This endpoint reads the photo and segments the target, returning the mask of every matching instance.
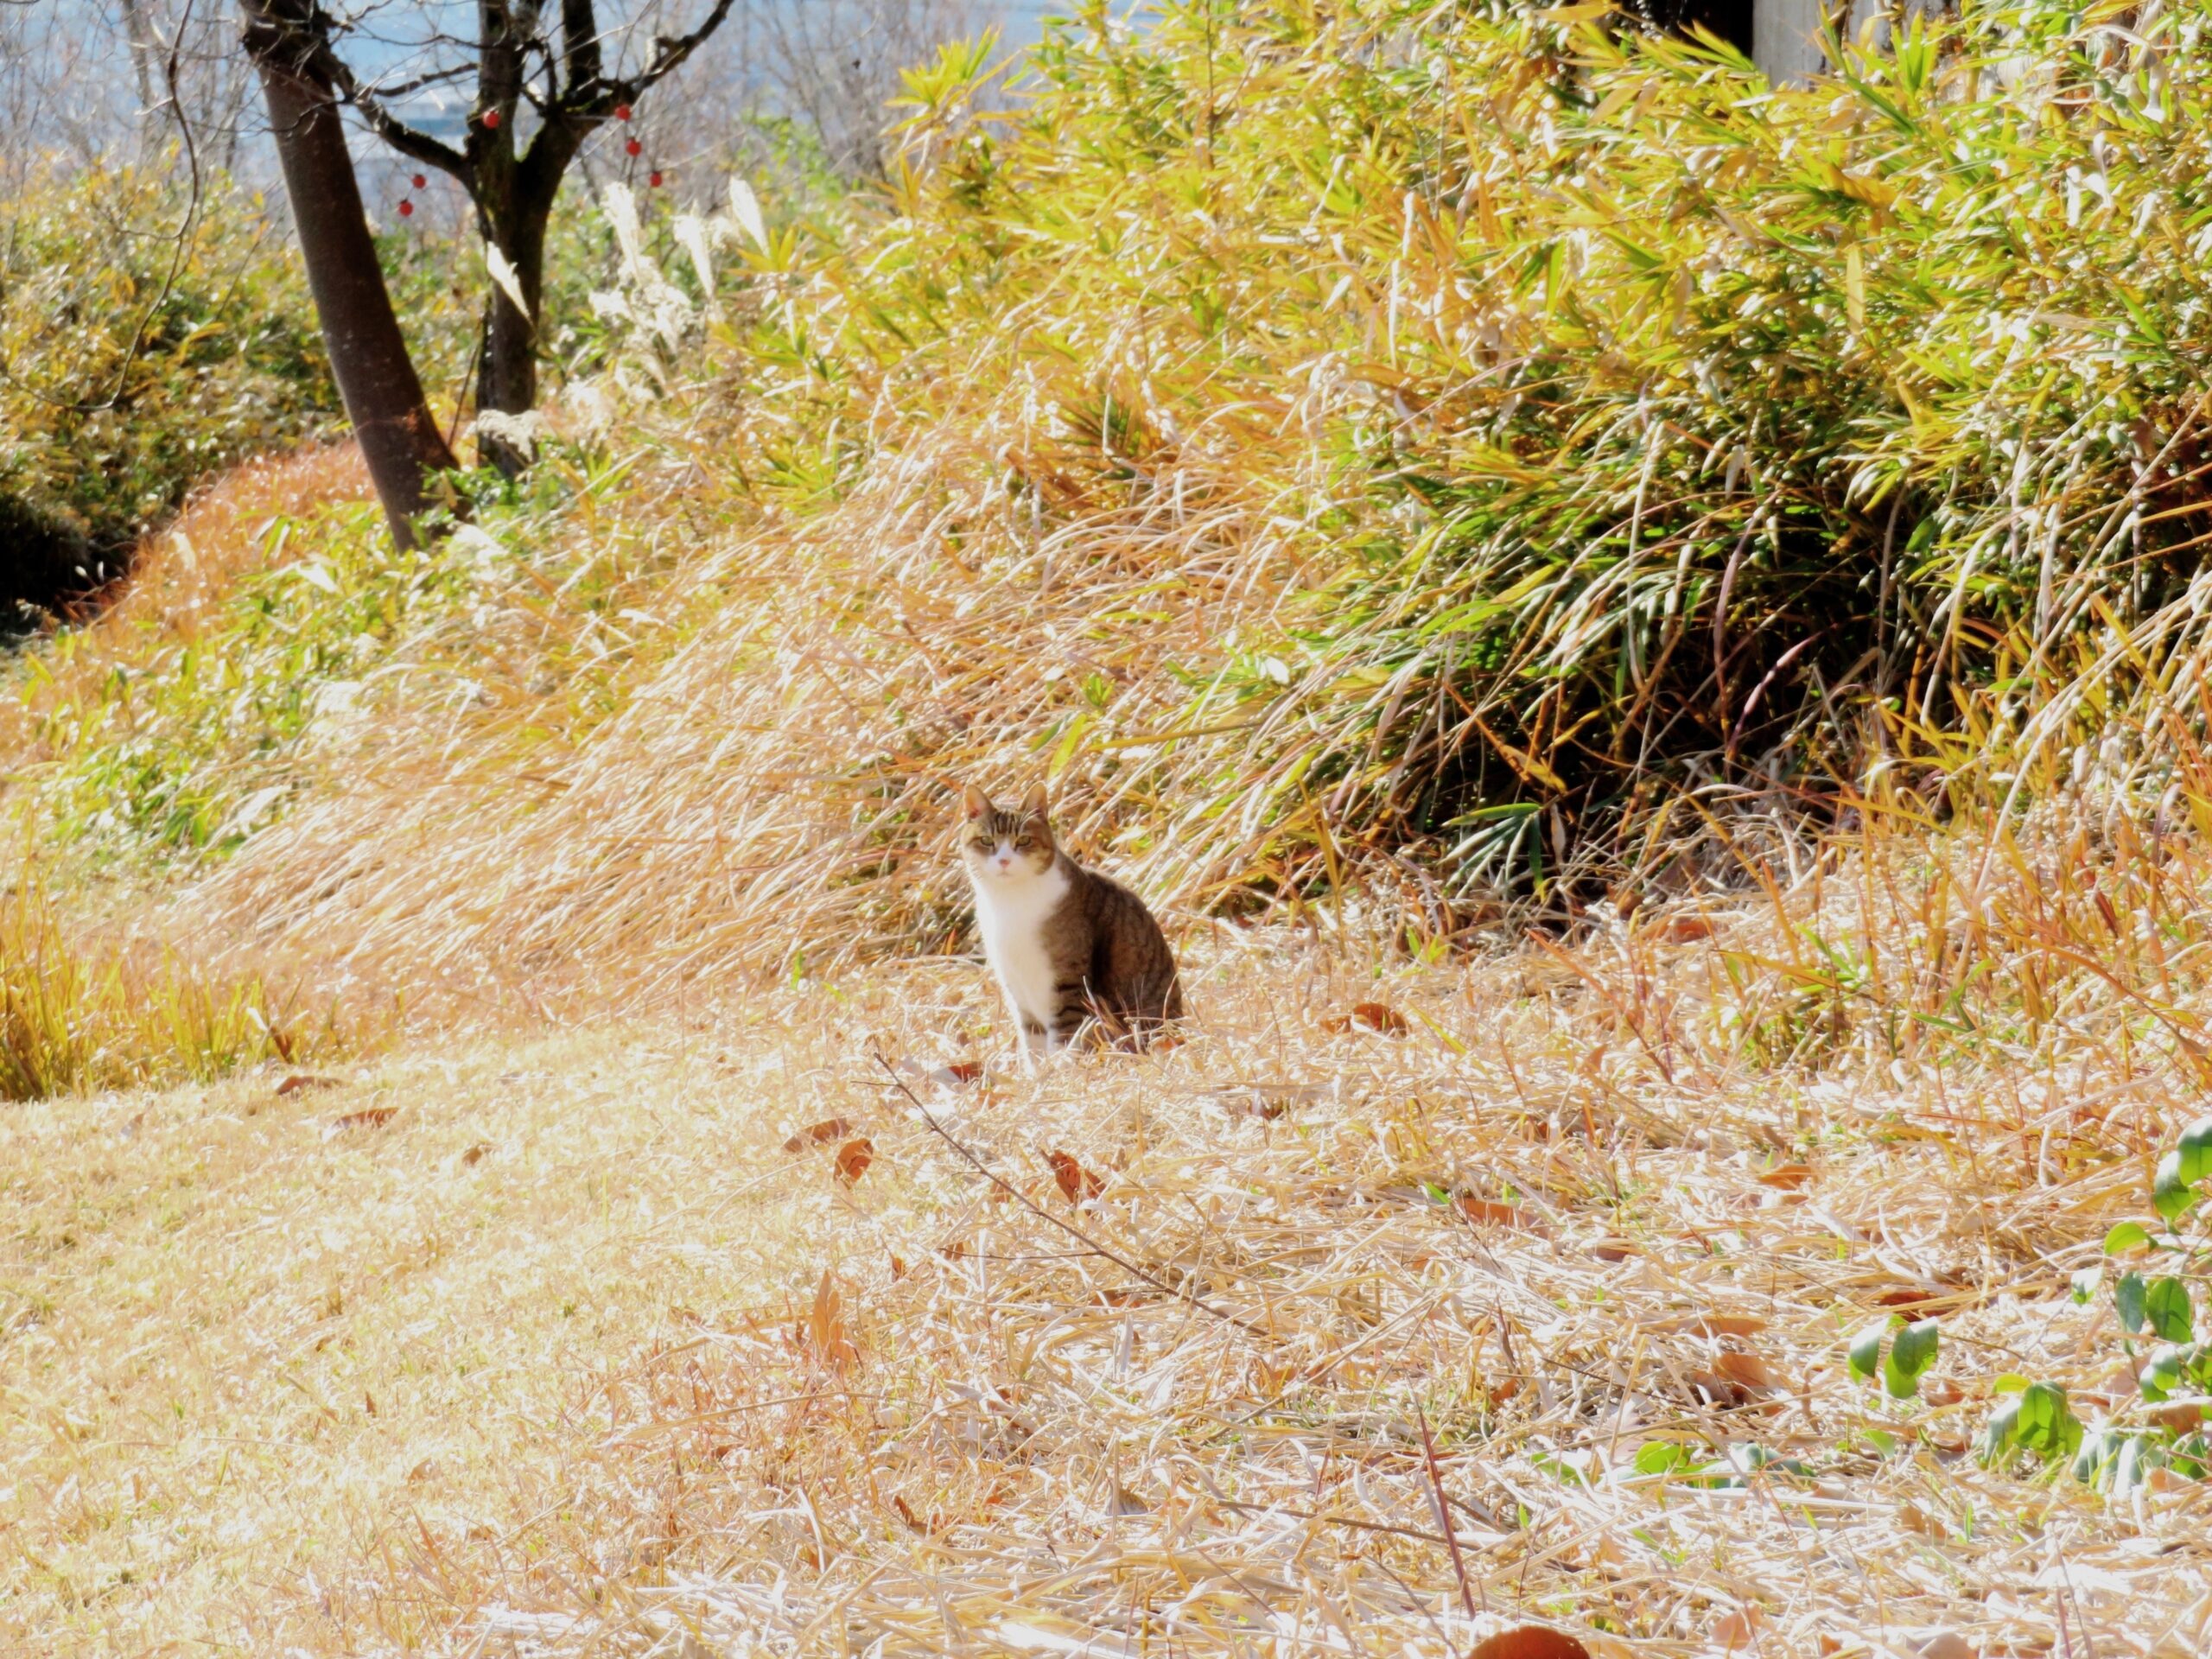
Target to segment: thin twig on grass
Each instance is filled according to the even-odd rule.
[[[1475,1616],[1476,1609],[1466,1569],[1450,1514],[1450,1507],[1442,1484],[1432,1433],[1424,1412],[1416,1402],[1415,1417],[1421,1433],[1425,1467],[1435,1503],[1436,1511],[1459,1589],[1464,1609],[1471,1618]]]
[[[1090,1253],[1109,1261],[1144,1283],[1253,1337],[1264,1339],[1268,1333],[1237,1316],[1219,1308],[1193,1293],[1168,1283],[1096,1240],[1068,1221],[1051,1213],[988,1166],[976,1153],[949,1131],[925,1106],[879,1051],[873,1055],[895,1086],[911,1103],[929,1128],[944,1141],[969,1165],[1033,1213],[1074,1237]]]

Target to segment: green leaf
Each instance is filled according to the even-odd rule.
[[[2116,1224],[2107,1235],[2103,1247],[2106,1255],[2118,1255],[2149,1243],[2151,1236],[2147,1230],[2139,1223],[2129,1221]]]
[[[2055,1383],[2037,1382],[2018,1396],[2018,1415],[2015,1433],[2020,1446],[2050,1459],[2068,1454],[2080,1446],[2083,1428],[2073,1413],[2064,1389]]]
[[[1652,1476],[1669,1474],[1686,1466],[1690,1460],[1686,1450],[1678,1444],[1664,1441],[1651,1441],[1639,1449],[1634,1460],[1634,1466],[1639,1474]]]
[[[2101,1282],[2104,1269],[2101,1265],[2078,1270],[2073,1274],[2071,1280],[2071,1299],[2076,1305],[2086,1305],[2093,1300]]]
[[[2193,1336],[2193,1311],[2189,1289],[2181,1278],[2168,1276],[2151,1283],[2145,1300],[2145,1313],[2153,1333],[2163,1340],[2173,1343],[2185,1343]]]
[[[2179,1177],[2183,1182],[2192,1186],[2212,1176],[2212,1117],[2200,1120],[2182,1134],[2177,1149]]]
[[[2145,1323],[2146,1285],[2141,1274],[2131,1272],[2121,1277],[2115,1286],[2115,1302],[2117,1313],[2124,1329],[2132,1334],[2140,1332]]]
[[[1883,1343],[1890,1327],[1890,1321],[1886,1320],[1866,1331],[1853,1341],[1848,1350],[1848,1363],[1851,1373],[1863,1380],[1872,1381],[1880,1370]]]
[[[1939,1343],[1938,1322],[1933,1319],[1910,1324],[1896,1334],[1882,1375],[1886,1390],[1892,1398],[1904,1399],[1916,1396],[1921,1378],[1936,1359]]]
[[[2020,1402],[2019,1396],[2008,1400],[1994,1412],[1984,1427],[1977,1449],[1978,1457],[1986,1464],[1994,1462],[2017,1444]]]
[[[2188,1362],[2188,1354],[2179,1347],[2170,1345],[2153,1351],[2138,1376],[2139,1390],[2147,1402],[2162,1402],[2183,1385]]]
[[[2153,1206],[2170,1228],[2199,1203],[2199,1198],[2193,1183],[2183,1179],[2184,1155],[2178,1148],[2164,1155],[2157,1167],[2152,1194]]]

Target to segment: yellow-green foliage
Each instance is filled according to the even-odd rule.
[[[2127,34],[2062,5],[1984,6],[1847,54],[1841,75],[1805,91],[1773,90],[1732,53],[1526,7],[1370,1],[1327,7],[1178,0],[1136,30],[1091,3],[1036,52],[1031,95],[1008,117],[976,111],[982,54],[956,51],[910,80],[916,115],[882,226],[838,245],[785,232],[749,251],[760,302],[730,368],[761,412],[732,459],[762,494],[804,504],[831,498],[949,428],[974,440],[938,486],[1002,505],[1040,537],[1103,513],[1236,506],[1298,574],[1279,629],[1186,665],[1195,689],[1178,729],[1256,734],[1159,750],[1185,792],[1279,768],[1276,815],[1325,795],[1342,831],[1385,825],[1444,838],[1463,874],[1542,874],[1544,804],[1590,828],[1650,779],[1820,789],[1857,761],[1867,723],[1948,728],[1961,695],[1994,693],[1985,736],[2017,728],[2068,635],[2184,595],[2199,543],[2212,62],[2198,44],[2209,10],[2188,0]]]
[[[0,350],[8,369],[0,384],[0,496],[26,501],[49,523],[86,535],[94,550],[109,556],[179,500],[192,480],[257,451],[289,446],[333,426],[337,407],[297,255],[263,199],[218,177],[194,201],[174,171],[96,168],[37,188],[8,205],[0,244]]]
[[[2045,739],[2081,736],[2104,694],[2045,701],[2120,621],[2135,635],[2105,666],[2158,669],[2191,634],[2208,185],[2202,0],[2120,35],[2042,3],[1922,25],[1810,90],[1776,91],[1727,52],[1507,7],[1177,3],[1137,31],[1091,6],[1048,35],[1011,111],[983,109],[988,52],[960,47],[910,76],[911,122],[882,213],[810,219],[774,198],[680,230],[610,215],[626,289],[581,349],[622,352],[629,385],[576,397],[528,499],[479,505],[494,546],[394,559],[323,520],[298,575],[257,575],[137,656],[58,646],[72,689],[35,705],[61,824],[168,845],[230,847],[299,789],[313,712],[343,769],[385,741],[378,777],[443,778],[393,793],[466,817],[389,855],[414,881],[448,853],[457,893],[509,853],[463,791],[574,767],[613,802],[684,802],[724,825],[734,760],[681,756],[677,732],[607,722],[635,753],[582,754],[605,714],[673,702],[757,736],[785,715],[739,704],[777,652],[827,676],[805,756],[754,793],[791,808],[747,868],[810,868],[832,824],[850,841],[840,893],[888,940],[945,937],[944,906],[905,885],[952,771],[1042,765],[1096,802],[1088,830],[1190,899],[1342,887],[1347,870],[1406,877],[1455,915],[1465,887],[1548,885],[1559,860],[1669,786],[1834,804],[1878,725],[1929,768],[1890,772],[1910,810],[1928,773],[1986,761],[2001,786]],[[666,906],[699,887],[672,852],[655,855]],[[348,859],[368,831],[334,810],[316,833]],[[611,907],[648,885],[628,872],[586,885]],[[640,846],[698,843],[674,821],[634,826]],[[550,804],[515,836],[559,833]]]
[[[328,1044],[331,1033],[277,1006],[257,976],[212,974],[166,952],[140,952],[85,941],[73,933],[41,890],[20,886],[0,898],[0,1100],[20,1101],[86,1090],[210,1078],[261,1059],[302,1058]]]

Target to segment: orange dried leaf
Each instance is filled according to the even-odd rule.
[[[1468,1659],[1591,1659],[1589,1649],[1580,1640],[1545,1625],[1524,1624],[1497,1632],[1476,1643]]]
[[[311,1090],[334,1088],[342,1086],[342,1079],[303,1074],[294,1074],[286,1077],[277,1084],[275,1093],[281,1097]]]
[[[1684,1315],[1646,1323],[1645,1328],[1659,1333],[1685,1333],[1714,1337],[1749,1337],[1768,1329],[1768,1321],[1757,1316],[1724,1313],[1702,1313]]]
[[[1720,1645],[1725,1652],[1731,1653],[1752,1648],[1764,1623],[1764,1614],[1758,1606],[1748,1605],[1726,1614],[1715,1623],[1711,1639]]]
[[[1515,1206],[1499,1202],[1479,1198],[1471,1194],[1461,1194],[1454,1201],[1455,1207],[1463,1217],[1478,1225],[1517,1226],[1524,1224],[1525,1219],[1522,1211]]]
[[[857,1362],[859,1351],[844,1310],[844,1301],[832,1273],[825,1271],[802,1332],[803,1344],[816,1360],[839,1368]]]
[[[798,1153],[811,1146],[818,1146],[849,1135],[855,1127],[849,1120],[840,1116],[819,1122],[803,1129],[785,1141],[783,1149],[787,1153]]]
[[[1054,1150],[1047,1155],[1058,1189],[1070,1204],[1075,1204],[1098,1198],[1104,1192],[1104,1180],[1096,1174],[1084,1168],[1075,1158],[1063,1151]]]
[[[1897,1287],[1878,1294],[1873,1300],[1875,1306],[1892,1309],[1915,1308],[1935,1301],[1948,1300],[1950,1294],[1945,1291],[1911,1287]]]
[[[1759,1175],[1757,1179],[1760,1184],[1775,1188],[1793,1189],[1804,1185],[1812,1179],[1813,1172],[1809,1166],[1802,1163],[1791,1163],[1779,1166]]]
[[[344,1115],[332,1122],[324,1131],[326,1139],[353,1129],[381,1128],[397,1116],[397,1108],[386,1106],[369,1108]]]
[[[1336,1016],[1325,1022],[1325,1030],[1340,1033],[1360,1029],[1395,1036],[1408,1035],[1411,1027],[1403,1015],[1386,1004],[1376,1001],[1363,1001],[1355,1005],[1348,1014]]]
[[[836,1172],[838,1179],[846,1185],[855,1183],[872,1164],[874,1157],[872,1141],[865,1137],[859,1137],[847,1142],[838,1149],[836,1159]]]
[[[1770,1389],[1781,1386],[1767,1361],[1759,1355],[1742,1351],[1723,1350],[1715,1359],[1714,1367],[1720,1376],[1733,1382],[1760,1389]]]

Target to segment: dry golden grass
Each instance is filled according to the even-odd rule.
[[[1198,1025],[1170,1053],[1075,1060],[1033,1082],[1008,1075],[981,974],[953,963],[881,965],[620,1030],[418,1050],[333,1090],[274,1094],[275,1074],[203,1089],[44,1103],[0,1117],[9,1211],[0,1613],[20,1650],[79,1653],[1459,1653],[1484,1623],[1551,1619],[1609,1655],[1913,1653],[1946,1630],[1980,1655],[2193,1655],[2212,1637],[2205,1491],[2162,1477],[2126,1500],[1979,1470],[1966,1450],[2000,1372],[2051,1376],[2124,1416],[2105,1310],[2063,1294],[2111,1219],[2139,1211],[2147,1164],[2193,1094],[2118,1002],[2077,994],[2063,1027],[2034,1050],[1909,1040],[1894,1059],[1880,1021],[1817,1003],[1796,1058],[1750,1064],[1742,1021],[1781,1007],[1790,941],[1770,906],[1735,905],[1601,925],[1586,941],[1416,969],[1344,941],[1218,925],[1184,941]],[[1925,922],[1882,896],[1904,869],[1807,870],[1778,905],[1800,926],[1859,929],[1891,973],[1910,966]],[[1921,1403],[1892,1408],[1845,1370],[1846,1338],[1905,1301],[1942,1318],[1944,1353]],[[1993,878],[1992,893],[2064,903],[2090,862],[2054,855],[2036,879]],[[1421,1441],[1426,1422],[1465,1579],[1453,1570]],[[1072,1207],[1052,1173],[1058,1152],[1103,1184]],[[1638,1473],[1637,1452],[1658,1441],[1685,1448],[1673,1473]],[[876,1052],[902,1068],[947,1139],[891,1085]],[[925,1075],[965,1055],[995,1068],[976,1084]],[[1363,1001],[1403,1014],[1402,1035],[1347,1017]],[[956,1138],[1020,1192],[1005,1198],[962,1158]],[[864,1138],[873,1160],[847,1184],[838,1154]]]
[[[372,493],[357,448],[349,442],[254,460],[222,474],[191,496],[172,522],[145,537],[133,557],[130,580],[90,621],[72,630],[67,654],[43,653],[28,697],[0,698],[0,749],[13,767],[33,759],[25,725],[38,708],[61,696],[83,696],[118,670],[141,670],[153,651],[199,639],[209,609],[228,597],[248,573],[263,567],[272,553],[267,530],[275,519],[296,517],[334,502],[369,499]],[[278,549],[278,556],[298,556],[299,549]]]
[[[213,932],[323,970],[334,982],[402,986],[447,1006],[667,1006],[688,985],[934,945],[962,926],[965,899],[940,854],[956,782],[1054,777],[1075,836],[1109,852],[1153,893],[1189,903],[1269,875],[1267,852],[1286,827],[1262,810],[1299,750],[1286,741],[1274,763],[1184,799],[1157,793],[1186,737],[1165,729],[1188,695],[1182,671],[1282,604],[1291,580],[1256,504],[1231,499],[1226,476],[1155,500],[1091,512],[1038,535],[1024,515],[938,482],[963,467],[941,450],[910,454],[822,519],[732,525],[711,486],[671,460],[641,457],[619,524],[560,525],[568,546],[600,544],[636,595],[582,612],[549,601],[549,581],[526,566],[491,585],[461,631],[411,645],[385,684],[441,687],[464,675],[468,696],[394,694],[321,752],[345,757],[309,799],[207,883],[193,910]]]

